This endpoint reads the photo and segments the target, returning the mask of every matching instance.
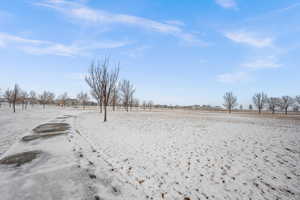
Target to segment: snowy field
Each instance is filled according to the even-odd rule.
[[[97,111],[55,107],[44,109],[36,108],[14,114],[6,109],[0,109],[0,158],[22,152],[35,150],[43,152],[37,158],[20,166],[6,165],[0,165],[0,189],[1,199],[7,200],[14,199],[96,199],[106,200],[117,199],[166,199],[170,200],[225,199],[243,199],[247,200],[272,199],[300,200],[300,122],[296,119],[278,119],[234,114],[184,111],[122,112],[109,113],[108,123],[102,123],[102,116]],[[47,138],[41,138],[26,142],[20,140],[23,136],[32,135],[32,129],[39,125],[48,122],[68,123],[71,127],[65,134]]]

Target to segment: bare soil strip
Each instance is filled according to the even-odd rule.
[[[40,125],[33,129],[33,132],[39,134],[41,133],[56,132],[69,130],[70,128],[69,124],[65,123],[48,123]]]
[[[29,162],[30,162],[38,157],[42,152],[40,151],[29,151],[25,152],[19,153],[5,157],[4,158],[0,160],[0,164],[10,165],[15,164],[17,167]]]

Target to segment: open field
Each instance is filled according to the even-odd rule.
[[[300,199],[300,122],[297,117],[285,118],[272,118],[268,116],[259,117],[253,114],[232,114],[212,112],[180,111],[167,111],[155,110],[151,112],[136,111],[132,112],[110,112],[108,123],[102,123],[102,115],[94,110],[86,110],[52,107],[44,110],[39,108],[13,114],[4,109],[0,110],[0,158],[18,153],[30,151],[38,151],[38,155],[33,160],[17,166],[11,165],[0,165],[0,193],[5,194],[3,199],[138,199],[192,199],[287,199]],[[39,125],[50,122],[61,123],[66,123],[71,127],[62,134],[45,138],[40,137],[31,141],[21,141],[22,137],[36,134],[32,129]]]

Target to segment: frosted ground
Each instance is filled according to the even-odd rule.
[[[177,111],[131,112],[127,113],[121,112],[109,113],[109,120],[106,124],[102,122],[102,116],[95,110],[83,111],[79,109],[63,108],[48,108],[44,110],[39,108],[13,114],[10,110],[3,108],[0,111],[0,158],[26,151],[38,150],[42,153],[35,159],[20,166],[10,165],[0,165],[0,189],[1,199],[7,200],[14,199],[100,199],[104,200],[117,199],[177,199],[181,200],[208,199],[288,199],[300,199],[300,121],[296,119],[279,119],[235,114]],[[39,125],[48,122],[68,123],[71,127],[65,134],[47,138],[41,138],[27,142],[21,141],[21,137],[33,134],[32,129]]]

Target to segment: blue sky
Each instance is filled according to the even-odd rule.
[[[66,91],[72,96],[83,90],[89,90],[83,78],[93,59],[102,59],[107,55],[111,57],[112,63],[121,62],[121,77],[131,80],[135,84],[137,91],[136,96],[143,100],[153,100],[157,103],[178,104],[203,104],[222,105],[222,95],[227,91],[233,91],[241,104],[251,103],[251,97],[255,92],[264,91],[270,96],[300,95],[300,55],[300,0],[189,0],[185,1],[163,0],[116,0],[112,1],[94,0],[19,0],[17,1],[3,1],[0,5],[0,88],[4,89],[11,86],[16,82],[23,88],[27,90],[33,89],[39,92],[45,89],[50,90],[59,95]]]

